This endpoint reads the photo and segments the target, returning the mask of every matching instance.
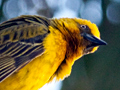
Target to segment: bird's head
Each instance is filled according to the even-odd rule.
[[[93,23],[90,22],[90,21],[82,19],[78,19],[76,18],[74,19],[76,23],[78,23],[77,27],[79,28],[80,33],[80,37],[82,37],[82,44],[84,48],[83,53],[86,54],[92,53],[96,51],[100,45],[106,45],[107,43],[101,39],[100,38],[100,33],[97,26]]]
[[[100,33],[97,27],[94,23],[92,23],[89,21],[84,19],[74,18],[62,18],[60,19],[53,20],[55,21],[53,22],[57,24],[53,25],[60,30],[60,31],[63,35],[67,43],[67,50],[66,55],[67,53],[67,57],[70,57],[74,55],[74,58],[77,59],[86,54],[92,53],[96,51],[98,49],[99,45],[106,45],[106,42],[100,39]]]

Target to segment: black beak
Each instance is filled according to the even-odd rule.
[[[102,45],[106,45],[108,44],[104,41],[100,39],[99,39],[96,37],[92,35],[85,33],[80,34],[86,39],[92,43],[91,46],[97,46]]]

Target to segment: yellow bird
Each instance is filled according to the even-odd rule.
[[[100,39],[100,34],[98,29],[96,25],[87,20],[76,18],[67,18],[53,19],[49,19],[44,17],[32,15],[24,15],[16,18],[14,18],[0,24],[0,90],[37,90],[47,83],[53,80],[53,78],[56,78],[56,80],[62,80],[70,75],[72,67],[75,61],[84,55],[95,52],[97,49],[99,45],[106,45],[106,42]]]

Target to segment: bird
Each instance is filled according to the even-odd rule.
[[[22,15],[15,18],[13,18],[4,22],[0,24],[0,90],[37,90],[47,83],[51,82],[55,77],[56,81],[63,80],[71,74],[71,70],[74,63],[77,60],[83,56],[87,54],[93,53],[97,50],[100,45],[106,45],[107,43],[103,40],[100,37],[100,33],[97,26],[95,24],[88,20],[79,18],[48,18],[43,16],[33,15]]]

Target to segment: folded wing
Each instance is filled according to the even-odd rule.
[[[0,82],[13,73],[17,70],[18,70],[27,64],[37,56],[42,54],[45,50],[44,51],[43,43],[42,43],[44,39],[48,33],[49,20],[47,18],[36,16],[24,15],[26,16],[21,16],[17,18],[12,19],[1,24],[0,25]]]

